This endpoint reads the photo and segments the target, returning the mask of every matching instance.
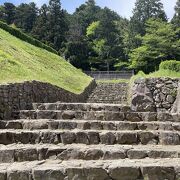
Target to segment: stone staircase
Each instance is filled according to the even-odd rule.
[[[33,105],[33,110],[23,110],[14,113],[15,120],[4,120],[0,121],[0,180],[166,180],[180,180],[180,118],[178,114],[171,114],[163,112],[132,112],[128,106],[115,104],[71,103],[59,103],[45,104],[38,103]]]
[[[89,98],[87,102],[92,103],[105,103],[120,104],[124,104],[128,101],[127,100],[128,84],[126,83],[98,83],[97,86],[92,93]]]
[[[180,118],[178,114],[171,114],[163,112],[132,112],[128,106],[115,104],[71,103],[55,103],[49,104],[38,103],[33,105],[33,110],[23,110],[14,113],[14,120],[4,120],[0,121],[0,180],[180,180]]]

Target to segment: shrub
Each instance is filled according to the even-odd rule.
[[[160,70],[169,70],[177,72],[180,72],[180,61],[172,60],[168,60],[163,62],[160,64]]]
[[[51,47],[44,44],[38,40],[33,38],[29,36],[17,29],[9,26],[5,23],[1,21],[0,22],[0,28],[8,32],[12,35],[20,39],[33,45],[37,47],[43,48],[44,49],[50,52],[57,54],[57,51],[52,48]]]

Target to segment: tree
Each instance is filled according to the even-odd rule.
[[[93,22],[87,29],[87,36],[91,42],[92,45],[94,50],[97,53],[98,57],[96,62],[93,57],[93,63],[96,67],[102,69],[100,70],[105,70],[109,71],[110,69],[114,69],[114,65],[116,61],[120,58],[124,57],[124,54],[122,44],[123,44],[121,35],[119,33],[117,25],[116,20],[119,20],[119,16],[115,16],[114,12],[107,8],[103,9],[103,13],[100,21]],[[97,63],[99,65],[101,66],[97,67]]]
[[[84,4],[83,4],[78,8],[76,9],[75,13],[72,14],[74,15],[70,15],[66,14],[66,18],[68,22],[69,28],[69,30],[66,35],[67,42],[63,53],[66,59],[74,65],[75,67],[80,68],[86,70],[90,70],[90,66],[89,57],[95,54],[91,46],[91,45],[87,39],[86,34],[86,29],[92,22],[97,20],[99,16],[98,15],[101,10],[101,9],[98,5],[97,7],[94,0],[89,0]]]
[[[67,43],[66,44],[66,49],[64,53],[66,59],[73,65],[78,68],[85,70],[90,70],[89,55],[92,50],[87,41],[85,40],[81,40],[83,41],[77,41],[73,42],[71,41]]]
[[[135,7],[133,11],[133,15],[130,20],[129,27],[128,25],[128,30],[126,31],[125,40],[126,44],[125,45],[126,51],[129,52],[133,49],[138,47],[141,45],[141,41],[137,38],[137,35],[141,35],[141,36],[145,35],[146,31],[145,33],[146,26],[145,24],[147,20],[151,18],[156,18],[164,20],[162,21],[167,21],[167,18],[165,12],[163,8],[163,4],[159,1],[161,0],[137,0],[135,4]]]
[[[1,4],[0,9],[0,20],[3,21],[4,21],[4,8]]]
[[[49,3],[49,16],[48,25],[50,28],[48,34],[48,39],[52,44],[53,46],[56,50],[60,50],[62,47],[62,43],[65,42],[66,38],[65,39],[65,34],[68,29],[67,22],[66,24],[65,18],[65,14],[63,10],[61,8],[61,4],[60,0],[50,0]]]
[[[1,11],[0,9],[1,13],[1,16],[0,14],[1,18],[0,19],[4,21],[8,24],[12,24],[14,22],[15,18],[16,8],[14,4],[5,2],[3,6],[1,6]]]
[[[67,33],[67,41],[75,42],[80,41],[84,39],[83,29],[82,24],[79,23],[77,16],[69,15],[67,13],[67,18],[66,18],[68,22],[68,25],[69,29]]]
[[[134,26],[134,30],[137,34],[144,35],[145,33],[145,24],[148,19],[152,18],[156,18],[161,19],[165,21],[167,21],[167,18],[165,12],[163,8],[163,4],[159,1],[161,0],[137,0],[135,4],[135,7],[133,11],[133,15],[131,19],[131,22]]]
[[[29,33],[31,32],[36,21],[38,10],[35,3],[32,2],[32,3],[27,4],[23,3],[18,6],[16,11],[15,20],[15,25],[19,28],[20,28],[24,31]]]
[[[48,33],[49,29],[48,22],[49,10],[46,4],[42,5],[42,6],[39,11],[39,15],[36,21],[32,31],[33,36],[38,39],[45,43],[48,43],[47,40]]]
[[[150,72],[156,70],[159,66],[159,65],[162,61],[172,59],[176,59],[180,58],[180,51],[179,42],[180,42],[177,38],[177,34],[179,30],[178,31],[174,31],[173,25],[170,23],[165,22],[160,19],[151,19],[147,21],[146,26],[147,26],[146,30],[146,34],[144,36],[138,37],[142,40],[142,45],[139,47],[135,49],[130,53],[131,67],[136,69],[137,70],[143,70],[146,72]]]
[[[93,22],[96,21],[100,20],[99,19],[99,17],[101,12],[101,8],[98,6],[96,6],[96,4],[94,0],[89,0],[84,4],[83,4],[78,8],[76,10],[74,14],[73,15],[74,19],[77,23],[78,24],[82,27],[82,33],[85,37],[87,27]]]
[[[175,8],[175,12],[174,16],[172,20],[172,22],[176,27],[180,27],[180,0],[177,0],[177,2]]]

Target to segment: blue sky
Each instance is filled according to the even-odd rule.
[[[96,0],[97,5],[99,5],[102,7],[106,6],[115,11],[122,16],[125,17],[129,18],[132,14],[132,10],[134,6],[134,4],[136,0]],[[62,7],[68,11],[70,13],[74,12],[77,7],[86,1],[87,0],[61,0],[62,4]],[[164,4],[164,8],[166,12],[169,19],[170,19],[173,17],[174,11],[174,7],[176,3],[177,0],[162,0],[160,1]],[[34,1],[38,6],[42,5],[44,3],[48,3],[48,0],[0,0],[0,4],[1,4],[8,1],[9,2],[11,2],[15,4],[26,3]]]

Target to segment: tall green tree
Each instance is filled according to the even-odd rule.
[[[94,55],[94,53],[90,44],[86,36],[86,29],[92,22],[97,20],[99,16],[98,14],[101,12],[101,8],[98,6],[96,6],[96,4],[94,0],[88,0],[78,8],[76,9],[75,13],[72,14],[74,15],[70,15],[66,14],[69,26],[69,29],[66,35],[67,43],[66,42],[66,47],[64,49],[64,54],[65,58],[75,66],[82,69],[86,70],[90,70],[90,67],[89,56]]]
[[[68,25],[69,29],[67,33],[67,40],[70,41],[74,42],[78,41],[82,41],[80,40],[84,39],[85,35],[83,33],[83,29],[82,25],[79,20],[79,17],[72,15],[67,14],[66,16],[67,22],[68,20]]]
[[[87,29],[87,35],[92,43],[93,48],[98,55],[97,60],[98,61],[94,61],[94,65],[100,64],[99,68],[102,70],[108,70],[113,69],[115,63],[119,58],[121,59],[124,55],[123,47],[122,46],[123,44],[121,35],[119,33],[117,23],[116,21],[119,20],[119,16],[114,16],[114,12],[107,8],[104,8],[102,16],[101,21],[97,21],[92,23]]]
[[[4,9],[3,5],[0,5],[0,20],[3,21],[4,21]]]
[[[67,37],[67,42],[63,53],[65,58],[73,65],[78,68],[85,70],[90,70],[89,55],[91,54],[92,50],[92,49],[87,40],[87,39],[83,33],[83,27],[79,20],[79,16],[69,15],[67,13],[66,17],[67,16],[69,27],[69,31],[67,32],[66,39]]]
[[[179,44],[180,42],[178,38],[177,37],[179,30],[175,31],[174,30],[173,25],[170,23],[165,22],[160,19],[151,19],[147,21],[146,26],[147,26],[146,30],[146,34],[144,36],[138,37],[142,40],[142,45],[139,47],[133,50],[130,54],[130,59],[132,64],[131,67],[137,70],[142,70],[146,72],[150,72],[156,70],[159,66],[160,63],[165,60],[175,59],[179,59],[180,57],[180,48]]]
[[[38,39],[42,41],[43,42],[48,44],[47,38],[49,29],[50,27],[48,26],[49,10],[47,5],[45,3],[44,6],[43,4],[41,8],[40,8],[38,17],[34,25],[32,32],[33,36]]]
[[[145,33],[145,24],[148,19],[153,18],[157,18],[161,19],[165,21],[167,21],[167,18],[164,10],[163,5],[160,0],[137,0],[135,4],[135,7],[133,11],[133,15],[131,19],[131,22],[134,26],[134,30],[137,34],[144,35]]]
[[[77,23],[77,24],[81,25],[82,29],[82,33],[85,35],[86,34],[86,30],[87,28],[92,22],[100,20],[98,19],[99,17],[100,12],[101,14],[101,8],[98,6],[96,4],[94,0],[89,0],[84,3],[86,4],[82,4],[79,8],[77,8],[74,14],[73,15],[74,19]]]
[[[5,2],[3,6],[1,6],[0,12],[1,10],[0,15],[0,19],[4,21],[8,24],[10,24],[14,23],[15,18],[16,8],[14,4],[6,2],[6,4]]]
[[[16,9],[15,21],[15,25],[19,28],[20,28],[26,32],[30,33],[31,32],[36,21],[37,16],[38,14],[38,10],[35,3],[32,2],[32,3],[27,4],[23,3],[19,5]]]
[[[64,54],[65,58],[73,65],[78,68],[85,70],[90,70],[90,68],[89,57],[92,50],[90,45],[89,47],[89,45],[88,41],[84,40],[80,41],[74,41],[76,42],[70,41],[66,43],[66,48]]]
[[[61,8],[61,4],[60,0],[50,0],[49,3],[49,7],[48,5],[49,11],[49,20],[48,25],[50,28],[48,34],[48,39],[56,50],[60,50],[61,47],[62,49],[62,44],[66,39],[65,34],[68,29],[67,22],[66,24],[65,18],[65,14],[63,10]]]
[[[174,16],[172,20],[172,22],[176,27],[180,27],[180,0],[177,0],[177,2],[175,8],[175,12]]]
[[[141,45],[141,41],[135,36],[139,35],[145,35],[146,31],[145,33],[146,26],[145,24],[148,19],[153,18],[158,18],[164,20],[162,21],[167,21],[167,18],[164,10],[163,5],[160,0],[136,0],[135,7],[133,11],[133,15],[130,20],[129,26],[125,36],[126,39],[125,40],[126,44],[125,45],[126,51],[129,52],[133,49],[136,48]]]

